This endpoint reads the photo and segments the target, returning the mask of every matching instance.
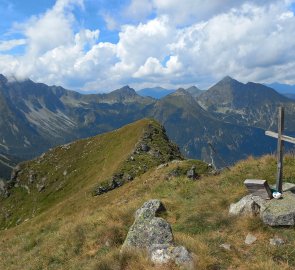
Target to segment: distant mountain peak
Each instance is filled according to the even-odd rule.
[[[219,83],[230,83],[237,82],[242,84],[242,83],[229,76],[227,76],[223,78]]]
[[[189,91],[191,90],[192,91],[203,91],[197,87],[193,85],[193,86],[190,87],[185,90]]]
[[[2,74],[0,74],[0,82],[5,83],[7,82],[7,78]]]
[[[205,91],[200,90],[199,88],[195,86],[192,86],[186,89],[186,91],[192,95],[192,96],[196,98],[197,97],[203,93]]]
[[[184,96],[191,95],[183,88],[179,88],[173,93],[169,95],[176,96]]]
[[[137,94],[135,90],[128,85],[124,86],[123,87],[113,91],[110,93],[117,94],[125,96],[137,96]]]

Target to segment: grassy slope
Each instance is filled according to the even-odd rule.
[[[246,193],[243,183],[245,178],[257,178],[266,179],[272,182],[275,176],[275,159],[269,155],[257,160],[251,158],[238,164],[229,171],[225,172],[218,176],[211,176],[206,173],[207,169],[205,164],[195,161],[198,170],[202,175],[201,179],[194,182],[188,180],[183,176],[169,178],[169,172],[179,167],[184,171],[191,166],[192,161],[183,161],[179,163],[170,163],[168,167],[160,169],[152,169],[124,186],[103,195],[96,197],[88,196],[88,191],[97,181],[106,177],[119,166],[118,157],[128,157],[127,153],[136,142],[143,126],[142,121],[133,125],[135,131],[121,134],[130,138],[130,148],[125,148],[118,143],[117,147],[112,148],[113,143],[109,140],[103,141],[104,145],[110,142],[109,155],[107,164],[114,167],[103,170],[102,162],[94,162],[95,166],[87,163],[85,171],[80,171],[81,177],[68,190],[71,195],[62,200],[57,200],[53,206],[37,216],[13,228],[0,232],[1,247],[0,252],[0,269],[151,269],[155,268],[140,254],[124,254],[120,261],[119,249],[133,220],[134,211],[145,201],[152,198],[160,198],[164,203],[168,211],[165,217],[172,225],[177,243],[183,244],[196,254],[198,269],[294,269],[295,265],[294,252],[295,238],[294,229],[280,229],[263,226],[258,218],[235,218],[227,216],[229,203],[236,201]],[[285,179],[295,183],[295,158],[287,157],[285,161]],[[273,247],[269,245],[269,239],[275,235],[287,239],[287,244],[280,247]],[[245,246],[244,239],[249,231],[259,238],[252,246]],[[223,243],[229,243],[233,246],[231,251],[225,251],[218,246]],[[172,265],[165,269],[175,269]]]

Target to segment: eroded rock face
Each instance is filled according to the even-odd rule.
[[[232,215],[259,215],[264,223],[270,226],[295,226],[295,191],[294,184],[288,183],[284,183],[283,188],[283,195],[281,199],[275,200],[277,199],[267,200],[263,199],[257,196],[249,195],[245,196],[239,202],[230,205],[229,214]]]
[[[151,200],[144,203],[142,207],[137,210],[135,214],[135,220],[129,231],[122,247],[122,251],[129,248],[139,248],[147,251],[152,261],[159,264],[167,263],[173,261],[178,265],[185,266],[185,269],[194,269],[191,255],[184,246],[175,246],[172,230],[170,224],[165,220],[157,215],[166,210],[161,201],[157,200]]]

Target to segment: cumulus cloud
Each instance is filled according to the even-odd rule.
[[[34,80],[52,84],[59,84],[71,88],[107,91],[128,84],[136,86],[162,85],[168,87],[175,87],[196,84],[203,88],[228,74],[242,81],[272,82],[277,81],[288,83],[295,83],[295,40],[292,35],[295,30],[295,17],[289,6],[292,0],[280,1],[252,1],[210,1],[210,4],[198,0],[192,1],[184,1],[180,4],[173,0],[149,0],[142,1],[158,14],[155,18],[139,23],[128,24],[120,27],[118,43],[100,42],[100,30],[81,29],[77,30],[73,9],[76,5],[83,7],[83,0],[58,0],[54,6],[43,14],[31,18],[21,27],[17,25],[24,36],[26,51],[21,57],[0,53],[0,70],[5,74],[11,74],[20,78],[29,77]],[[182,14],[204,16],[186,25],[179,25],[177,21],[184,23]],[[10,48],[20,42],[11,40],[10,43],[0,43],[0,49]],[[143,8],[139,2],[134,0],[131,7]],[[173,12],[178,8],[179,12],[176,19]],[[225,5],[220,7],[221,2]]]

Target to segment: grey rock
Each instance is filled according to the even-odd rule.
[[[188,178],[194,180],[198,178],[198,174],[196,172],[196,167],[194,166],[192,166],[190,170],[188,170],[186,175],[187,175]]]
[[[245,241],[245,244],[250,245],[254,243],[257,239],[255,236],[249,233],[248,232],[248,236],[247,234]]]
[[[254,215],[259,214],[260,210],[260,205],[254,200],[252,195],[251,194],[244,197],[239,201],[230,205],[229,214],[234,216],[237,215]]]
[[[162,212],[165,212],[166,210],[164,206],[161,201],[156,199],[152,199],[144,203],[142,207],[137,210],[135,214],[135,218],[137,219],[142,216],[147,219],[156,217],[156,216]]]
[[[2,180],[0,180],[0,196],[5,197],[3,198],[7,198],[11,195],[10,194],[7,187],[6,183]]]
[[[192,270],[195,269],[192,257],[185,247],[181,246],[173,246],[165,244],[159,244],[157,245],[152,245],[149,249],[148,251],[150,255],[151,261],[157,264],[164,264],[173,261],[178,265],[183,267],[188,270]]]
[[[163,168],[168,167],[168,163],[163,163],[165,164],[160,164],[157,168],[157,170],[159,170]]]
[[[295,194],[289,191],[283,193],[283,197],[281,199],[277,200],[274,199],[269,201],[265,210],[261,213],[261,217],[264,223],[271,226],[294,226],[295,224]]]
[[[121,250],[123,251],[129,248],[139,248],[147,251],[150,257],[153,262],[161,264],[173,261],[178,265],[186,268],[184,269],[194,269],[194,266],[192,257],[185,247],[175,245],[172,230],[170,225],[167,221],[160,217],[157,217],[158,214],[166,210],[161,201],[154,199],[144,203],[142,207],[137,210],[135,214],[135,220],[128,233]]]
[[[18,165],[13,168],[11,175],[11,179],[9,180],[16,180],[18,175],[21,170],[19,163]]]
[[[153,156],[153,157],[158,159],[161,158],[162,155],[161,154],[159,150],[157,149],[151,149],[149,152],[149,154]]]
[[[133,176],[127,173],[126,172],[123,176],[123,180],[126,181],[131,181],[135,178]]]
[[[258,196],[254,196],[250,194],[244,197],[238,202],[230,205],[229,214],[232,215],[255,215],[259,214],[262,221],[266,224],[270,226],[295,226],[295,185],[290,183],[283,183],[283,194],[282,198],[278,199],[266,200]]]
[[[276,246],[282,245],[285,244],[285,241],[282,239],[278,237],[273,237],[275,238],[271,238],[269,241],[271,245]]]
[[[36,187],[39,193],[40,192],[41,192],[45,190],[45,185],[43,184],[37,184]]]
[[[220,247],[224,249],[229,251],[230,249],[231,251],[231,245],[227,243],[223,243],[225,244],[221,244]]]
[[[134,223],[131,227],[126,238],[123,246],[127,247],[126,246],[146,249],[150,247],[154,244],[173,244],[173,237],[172,230],[170,224],[161,218],[157,217],[151,219],[147,219],[143,216],[140,216]]]
[[[148,152],[150,149],[150,148],[147,144],[143,143],[140,145],[140,150],[144,152]]]
[[[194,268],[193,259],[191,255],[185,247],[181,246],[176,246],[172,251],[173,257],[172,257],[177,265],[182,266],[184,266],[187,270],[192,269],[196,269]]]
[[[30,184],[34,183],[35,179],[36,181],[36,176],[33,171],[30,171],[29,176],[29,183],[32,183]]]

